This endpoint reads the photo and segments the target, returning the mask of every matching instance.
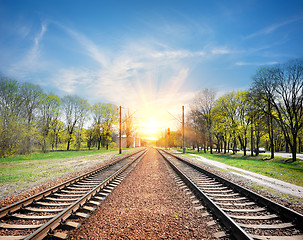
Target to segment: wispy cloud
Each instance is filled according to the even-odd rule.
[[[303,19],[303,16],[298,16],[300,17],[294,17],[274,24],[266,27],[258,31],[248,35],[249,36],[244,37],[244,39],[249,39],[261,36],[270,34],[274,32],[280,28],[295,22],[299,21]]]
[[[108,60],[105,55],[96,44],[84,35],[77,32],[60,24],[60,28],[61,26],[66,31],[78,42],[79,42],[86,51],[86,54],[102,65],[104,67],[106,67],[108,64]]]
[[[240,66],[255,66],[270,65],[274,65],[280,63],[275,61],[265,62],[243,62],[239,61],[241,62],[236,62],[235,65]]]
[[[204,56],[207,54],[203,51],[199,51],[193,52],[186,50],[177,50],[173,51],[158,51],[151,53],[151,56],[155,58],[170,59],[176,59],[196,57]]]
[[[149,103],[162,101],[168,103],[166,95],[175,101],[181,101],[186,100],[181,97],[182,87],[188,77],[189,71],[189,67],[188,60],[195,58],[201,58],[207,54],[203,51],[191,51],[183,49],[172,49],[163,43],[145,40],[143,41],[129,41],[121,48],[119,52],[110,52],[106,51],[96,44],[86,36],[80,33],[66,27],[62,27],[82,48],[81,52],[100,64],[98,68],[92,69],[80,68],[82,69],[73,68],[61,69],[58,73],[53,76],[53,81],[59,89],[69,94],[83,93],[84,90],[95,102],[102,99],[118,104],[124,103],[131,106],[136,106]],[[60,77],[60,83],[55,82]]]
[[[12,74],[20,77],[25,78],[28,73],[36,72],[41,70],[41,68],[44,68],[44,63],[40,57],[41,57],[41,49],[40,44],[47,30],[47,25],[45,22],[41,24],[41,27],[39,31],[33,38],[32,44],[28,51],[25,53],[24,57],[20,59],[20,60],[13,64],[9,71]]]
[[[211,54],[218,55],[230,54],[231,52],[232,51],[225,47],[216,47],[211,50]]]
[[[68,69],[61,69],[59,70],[57,75],[56,76],[55,81],[52,82],[56,87],[62,91],[67,93],[68,94],[73,94],[76,90],[78,88],[82,88],[91,83],[94,74],[92,74],[89,70],[85,69],[82,69],[70,68]],[[62,81],[58,81],[58,79],[62,79],[64,84],[62,84]]]

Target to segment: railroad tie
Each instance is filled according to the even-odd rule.
[[[94,211],[96,208],[88,206],[82,206],[81,210],[92,211]]]
[[[40,202],[36,202],[36,204],[44,206],[54,207],[63,206],[69,206],[72,204],[70,203],[52,203],[42,202],[38,201]]]
[[[57,198],[47,197],[44,199],[52,201],[65,202],[73,202],[77,199],[69,199],[65,198],[67,199]]]
[[[106,198],[103,197],[100,197],[95,195],[96,196],[92,197],[98,200],[102,201]]]
[[[230,209],[222,208],[223,211],[230,212],[240,212],[244,213],[249,212],[257,212],[266,211],[266,209],[264,208],[246,209]]]
[[[21,219],[34,220],[49,219],[50,219],[56,216],[57,215],[43,215],[39,216],[41,215],[37,216],[33,215],[17,214],[13,214],[10,216]]]
[[[27,236],[0,236],[0,240],[21,240],[25,238]]]
[[[275,214],[269,214],[271,215],[257,216],[244,215],[246,216],[244,216],[230,215],[228,216],[234,219],[249,220],[268,220],[277,218],[279,217]]]
[[[90,214],[88,214],[80,212],[76,212],[75,214],[74,212],[74,215],[79,217],[86,218],[90,217]]]
[[[53,196],[62,197],[71,197],[72,198],[73,197],[78,198],[84,195],[80,194],[66,194],[54,193]],[[76,198],[75,200],[77,200]]]
[[[221,231],[219,232],[217,232],[212,235],[216,238],[219,238],[226,237],[226,236],[225,232]]]
[[[101,204],[101,203],[96,201],[90,200],[88,203],[90,204],[97,205],[97,206]]]
[[[28,229],[35,229],[40,227],[44,224],[30,225],[24,225],[12,224],[0,223],[0,228],[7,229],[21,229],[19,230]]]
[[[52,238],[65,239],[67,238],[67,234],[63,232],[60,232],[56,231],[55,233],[50,235]]]
[[[23,209],[26,209],[24,210],[35,212],[59,212],[63,210],[64,209],[53,209],[39,208],[27,207]]]
[[[239,226],[247,228],[258,229],[281,229],[286,228],[293,227],[295,226],[291,223],[272,224],[260,224],[256,225],[252,224],[246,224],[238,223]]]
[[[79,228],[81,225],[81,223],[71,221],[67,221],[65,222],[61,225],[70,227],[75,228]]]
[[[303,235],[286,236],[262,236],[256,235],[252,235],[250,236],[254,238],[254,239],[261,240],[303,240]]]
[[[249,206],[256,205],[256,203],[254,202],[236,203],[226,203],[214,202],[217,204],[221,206]],[[216,200],[218,200],[217,198]]]

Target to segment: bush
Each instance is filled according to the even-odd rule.
[[[117,144],[115,142],[111,142],[109,145],[109,148],[112,149],[117,148]]]

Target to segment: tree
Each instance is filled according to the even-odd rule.
[[[13,154],[18,152],[20,143],[23,136],[23,128],[22,130],[23,122],[19,120],[22,112],[23,99],[21,93],[21,88],[20,84],[16,81],[5,77],[0,75],[0,157],[5,157]]]
[[[273,116],[279,125],[283,132],[286,142],[290,146],[292,153],[292,161],[296,161],[297,141],[298,134],[303,126],[303,61],[292,61],[282,65],[277,65],[271,68],[263,68],[253,77],[254,81],[253,86],[259,89],[262,94],[262,98],[268,101],[273,110]]]
[[[94,120],[93,125],[94,136],[97,140],[97,144],[98,150],[100,150],[102,138],[102,111],[103,105],[102,103],[98,103],[92,106],[93,122]]]
[[[87,115],[89,110],[89,106],[86,100],[79,98],[81,97],[75,96],[71,96],[69,95],[62,98],[62,111],[64,115],[65,119],[65,124],[67,135],[68,135],[67,140],[67,151],[71,150],[70,149],[70,145],[73,137],[73,135],[78,125],[81,130],[83,123]]]
[[[39,121],[39,128],[41,133],[42,139],[43,139],[41,144],[42,148],[43,153],[47,150],[47,143],[49,136],[50,131],[52,126],[52,122],[54,123],[58,118],[60,111],[60,107],[61,101],[59,97],[53,94],[46,94],[42,93],[39,108],[40,112]]]
[[[248,131],[252,120],[250,114],[251,108],[249,104],[248,97],[249,92],[245,91],[238,91],[235,96],[236,104],[236,111],[237,109],[236,116],[237,116],[239,132],[238,137],[241,147],[242,148],[244,152],[244,156],[246,156],[246,152],[248,140]]]
[[[101,144],[107,147],[107,150],[109,144],[112,139],[112,125],[117,122],[118,117],[118,113],[117,106],[116,106],[112,104],[105,104],[99,103],[94,105],[93,105],[92,109],[94,124],[93,122],[95,137],[97,138],[98,146],[98,151],[100,148]]]
[[[272,160],[274,157],[274,125],[273,121],[274,117],[273,106],[273,101],[275,89],[273,82],[274,77],[276,69],[272,68],[261,68],[253,78],[253,83],[251,89],[254,96],[254,101],[264,113],[266,117],[268,134],[270,142],[271,158]]]
[[[112,137],[112,128],[113,124],[117,123],[118,117],[118,107],[113,104],[103,104],[103,124],[102,124],[104,140],[104,146],[105,144],[107,151],[108,149],[110,141],[111,143]]]
[[[21,95],[23,100],[22,109],[22,116],[24,119],[24,123],[26,126],[25,130],[24,128],[26,134],[26,138],[22,147],[23,148],[22,153],[27,153],[31,152],[34,146],[34,145],[39,142],[37,141],[40,137],[38,132],[37,129],[37,123],[38,109],[40,104],[42,92],[42,89],[37,85],[25,82],[21,85],[20,91],[21,89]]]
[[[238,109],[238,102],[236,98],[236,93],[234,92],[230,92],[221,97],[216,101],[215,106],[213,112],[216,112],[216,115],[220,114],[222,119],[223,116],[223,118],[222,123],[229,133],[229,138],[233,146],[232,145],[233,153],[237,152],[236,151],[237,145],[237,140],[239,136],[239,130]]]
[[[56,149],[57,151],[58,147],[58,144],[60,141],[61,140],[64,129],[64,125],[62,121],[61,122],[58,118],[54,118],[56,119],[51,120],[50,127],[50,138],[52,149],[52,150]]]
[[[215,100],[215,91],[210,89],[205,89],[199,92],[198,92],[194,99],[194,103],[191,107],[191,112],[192,116],[196,119],[193,121],[198,121],[200,126],[201,130],[204,131],[206,138],[209,143],[210,151],[212,154],[213,140],[212,135],[213,131],[212,126],[213,128],[212,109],[214,108]]]
[[[134,128],[133,121],[133,117],[128,110],[127,114],[125,114],[122,126],[123,131],[126,136],[126,143],[127,141],[126,147],[129,148],[131,144],[131,137],[133,137],[133,134],[135,130]]]

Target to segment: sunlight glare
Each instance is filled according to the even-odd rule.
[[[140,137],[144,138],[148,140],[156,140],[160,138],[167,128],[175,129],[175,121],[171,119],[171,117],[168,113],[167,111],[162,110],[154,108],[155,109],[141,110],[139,116],[135,119],[137,119],[137,129],[140,136]]]

